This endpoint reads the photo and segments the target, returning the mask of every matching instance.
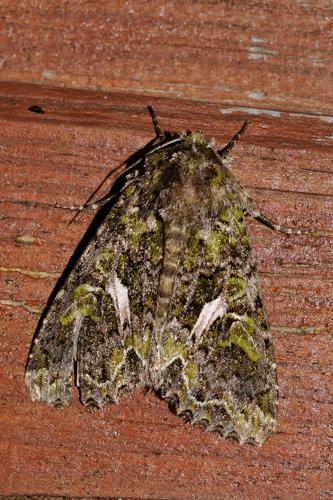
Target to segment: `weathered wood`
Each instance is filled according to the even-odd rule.
[[[0,57],[1,79],[58,85],[69,87],[127,91],[133,93],[191,98],[199,100],[226,101],[244,106],[252,106],[326,114],[330,114],[332,109],[332,1],[259,0],[251,3],[244,1],[170,0],[166,2],[139,0],[61,2],[1,0],[0,17],[3,27],[0,37]]]
[[[225,105],[160,98],[151,99],[163,129],[200,129],[224,145],[246,117],[253,123],[233,154],[233,167],[241,183],[246,186],[261,210],[274,220],[287,226],[314,230],[314,234],[289,237],[275,233],[255,222],[249,221],[276,352],[280,387],[278,430],[261,449],[241,445],[187,424],[170,412],[166,404],[151,393],[140,391],[125,397],[118,406],[113,405],[99,411],[81,407],[74,388],[72,404],[64,410],[30,402],[24,386],[24,369],[30,343],[40,315],[51,291],[92,218],[93,213],[85,213],[69,228],[68,223],[74,212],[68,207],[83,203],[105,174],[153,136],[152,123],[146,110],[147,98],[125,94],[56,89],[22,84],[0,83],[0,165],[1,171],[0,204],[1,353],[0,376],[1,435],[0,446],[0,493],[157,498],[224,498],[230,495],[237,498],[324,498],[332,495],[331,457],[332,417],[332,325],[333,269],[332,265],[333,157],[331,125],[318,116],[266,112],[257,117],[255,110],[239,111]],[[40,105],[45,111],[45,115],[28,112],[30,105]]]

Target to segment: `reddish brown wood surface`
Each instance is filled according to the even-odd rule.
[[[225,105],[159,98],[149,99],[158,112],[163,129],[201,129],[223,146],[246,117],[253,121],[246,135],[233,154],[233,169],[262,211],[274,220],[288,226],[314,230],[313,234],[288,237],[274,232],[253,221],[249,223],[276,352],[280,390],[278,430],[261,449],[241,445],[187,424],[170,412],[166,404],[153,394],[140,391],[125,397],[120,404],[93,411],[80,405],[77,390],[73,389],[73,403],[64,410],[30,402],[24,386],[24,369],[30,343],[40,315],[51,291],[94,214],[85,213],[70,227],[68,223],[74,213],[69,207],[83,202],[106,173],[154,136],[151,121],[146,110],[147,98],[125,94],[56,89],[2,82],[0,86],[0,166],[1,170],[0,213],[0,300],[1,318],[0,410],[1,426],[0,455],[0,494],[25,494],[151,498],[328,498],[332,495],[332,341],[333,247],[332,214],[333,208],[332,125],[319,116],[266,112],[257,117],[256,110],[239,111]],[[45,115],[31,113],[27,108],[35,103],[43,107]]]
[[[1,79],[60,85],[68,87],[114,90],[161,95],[169,95],[204,100],[226,101],[237,104],[325,114],[330,114],[332,109],[332,19],[333,9],[331,1],[260,0],[254,1],[169,0],[165,2],[158,0],[77,1],[17,0],[2,0],[0,7],[0,57]]]

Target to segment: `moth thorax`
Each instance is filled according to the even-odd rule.
[[[196,204],[200,201],[200,197],[199,192],[196,185],[192,183],[185,183],[187,184],[183,184],[182,189],[182,193],[181,193],[187,205],[191,205]]]

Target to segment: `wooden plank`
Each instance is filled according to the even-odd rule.
[[[331,471],[332,405],[332,346],[331,342],[333,281],[332,238],[333,182],[331,125],[318,116],[266,112],[258,117],[255,110],[240,111],[218,104],[159,98],[149,99],[158,112],[163,129],[200,129],[224,145],[246,117],[253,122],[234,153],[233,169],[262,211],[271,218],[290,227],[315,230],[313,234],[289,237],[275,233],[253,221],[249,223],[276,352],[280,390],[278,430],[261,449],[226,440],[185,423],[152,393],[138,391],[123,398],[120,404],[97,410],[81,407],[74,387],[72,405],[61,410],[30,402],[24,386],[24,369],[30,343],[40,315],[57,280],[93,217],[93,213],[85,213],[71,226],[67,225],[74,213],[70,206],[84,201],[107,172],[152,138],[153,132],[144,97],[125,94],[68,90],[2,82],[0,86],[0,163],[2,183],[0,189],[0,287],[1,327],[0,403],[1,411],[0,472],[0,494],[103,496],[146,498],[224,498],[229,495],[238,498],[324,498],[332,495]],[[46,114],[31,113],[27,108],[32,105],[41,105]]]
[[[58,85],[68,87],[113,90],[213,101],[226,101],[243,106],[300,111],[326,115],[332,112],[332,1],[259,0],[250,4],[243,1],[171,0],[167,2],[138,0],[61,2],[2,0],[0,7],[0,17],[4,27],[0,35],[0,57],[1,79]]]

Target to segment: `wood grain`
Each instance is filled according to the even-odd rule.
[[[197,100],[226,101],[230,104],[327,115],[331,114],[333,101],[332,86],[333,66],[331,53],[332,49],[333,6],[331,1],[258,0],[254,2],[223,0],[170,0],[166,2],[139,0],[96,1],[82,0],[73,2],[40,0],[1,0],[0,17],[3,28],[0,32],[0,57],[1,79],[49,84],[70,87],[125,91],[135,93],[186,98]]]
[[[256,110],[238,111],[231,106],[177,99],[155,98],[149,100],[158,113],[162,129],[201,129],[223,146],[246,117],[252,121],[251,126],[233,154],[233,169],[262,211],[272,219],[287,226],[313,230],[313,234],[288,237],[274,232],[249,219],[249,224],[275,345],[280,389],[278,430],[261,449],[226,440],[185,423],[170,412],[166,404],[153,394],[139,391],[125,397],[120,403],[98,411],[81,407],[74,387],[72,405],[61,410],[30,402],[24,386],[24,369],[28,351],[40,314],[57,280],[93,217],[93,213],[85,213],[71,226],[67,226],[74,212],[69,206],[83,203],[106,173],[114,169],[129,155],[153,137],[153,131],[144,96],[62,89],[2,82],[0,86],[0,163],[1,173],[0,204],[1,286],[0,293],[1,323],[0,406],[1,429],[0,452],[0,494],[22,494],[155,498],[329,498],[332,494],[332,358],[333,246],[332,215],[333,207],[332,126],[319,116],[304,116],[286,112],[257,114]],[[28,112],[30,105],[40,105],[45,115]]]

